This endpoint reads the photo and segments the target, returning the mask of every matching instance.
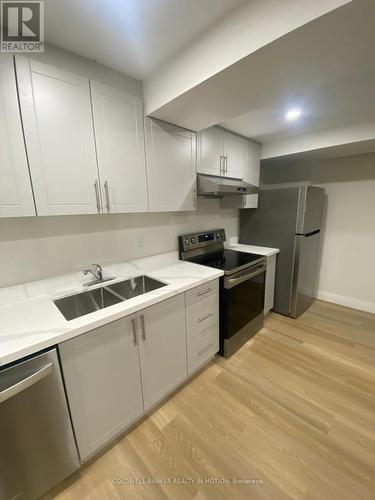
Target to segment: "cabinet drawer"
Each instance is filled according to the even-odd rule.
[[[192,341],[187,344],[188,364],[188,373],[189,375],[199,368],[201,366],[216,353],[218,352],[219,348],[219,333],[218,324],[211,326],[211,328],[207,329],[203,335]]]
[[[189,341],[200,335],[198,334],[218,323],[219,317],[219,303],[218,294],[213,294],[204,300],[186,308],[187,336],[187,340]]]
[[[215,279],[186,292],[186,306],[188,307],[200,301],[213,294],[218,293],[219,287],[219,280]]]

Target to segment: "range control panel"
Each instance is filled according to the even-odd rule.
[[[223,243],[226,239],[224,229],[217,229],[207,232],[195,233],[179,236],[179,245],[180,251],[185,251],[194,249],[219,243]]]

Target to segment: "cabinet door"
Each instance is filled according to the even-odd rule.
[[[154,212],[169,211],[187,211],[196,209],[196,133],[156,120],[146,118],[146,157],[149,201],[149,210]]]
[[[139,346],[141,366],[144,406],[146,411],[161,399],[187,377],[186,340],[185,315],[185,306],[184,293],[146,309],[137,315],[137,319],[140,342]]]
[[[133,212],[147,212],[148,208],[143,123],[143,108],[141,98],[94,82],[90,82],[92,99],[95,134],[104,208],[106,212],[116,213]]]
[[[252,184],[259,187],[260,181],[260,156],[261,148],[260,144],[255,143],[251,141],[246,141],[246,152],[244,174],[243,180]],[[243,208],[257,208],[258,204],[258,194],[253,194],[242,197],[244,198]]]
[[[198,133],[198,152],[197,169],[198,173],[220,176],[222,174],[223,162],[223,137],[224,131],[215,127],[211,127]]]
[[[27,149],[38,215],[90,214],[100,212],[100,203],[95,194],[95,184],[98,180],[89,86],[88,80],[50,66],[22,57],[16,56],[16,65],[20,96],[20,102]]]
[[[228,177],[243,179],[246,157],[247,141],[244,139],[234,134],[224,131],[224,153],[226,157],[225,174]]]
[[[29,173],[23,137],[18,101],[13,61],[13,57],[9,55],[0,55],[0,169],[0,217],[12,217],[36,215],[35,210]]]
[[[143,412],[138,349],[134,315],[109,324],[63,343],[59,347],[68,398],[76,437],[80,455],[82,461],[88,457],[136,420]]]

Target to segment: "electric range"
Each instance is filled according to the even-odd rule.
[[[224,242],[226,238],[224,228],[200,233],[195,233],[179,236],[179,259],[194,263],[223,270],[224,274],[220,281],[220,354],[227,358],[235,352],[263,326],[264,310],[264,301],[266,266],[266,258],[261,255],[236,251],[224,248]]]

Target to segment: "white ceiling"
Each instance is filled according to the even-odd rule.
[[[218,21],[231,10],[247,0],[45,0],[45,20],[46,42],[96,61],[106,66],[134,77],[142,79],[149,75],[158,67],[164,63],[190,42]]]
[[[248,86],[249,95],[248,104],[249,111],[234,118],[222,121],[222,126],[265,144],[275,143],[319,131],[327,131],[347,127],[361,126],[375,122],[375,0],[354,0],[352,3],[338,9],[271,44],[262,51],[249,62],[247,77],[253,69],[253,76]],[[302,108],[303,114],[300,119],[294,122],[287,122],[284,118],[285,112],[292,107]]]
[[[361,130],[373,129],[375,125],[375,0],[352,0],[351,2],[311,21],[257,50],[213,75],[161,108],[159,118],[196,130],[215,123],[262,143],[266,158],[304,150],[318,149],[322,145],[352,143],[351,135],[364,144],[374,137],[356,132],[356,127]],[[215,31],[220,22],[228,24],[234,11],[233,19],[242,15],[242,10],[258,5],[264,0],[45,0],[46,36],[47,42],[100,63],[128,75],[147,81],[158,68],[163,72],[173,58],[181,60],[180,53],[194,42],[203,38],[211,28]],[[301,119],[293,123],[284,121],[285,112],[292,107],[300,107],[303,112]],[[224,57],[222,46],[213,43],[212,50]],[[325,132],[334,138],[331,142],[323,138]],[[194,67],[203,63],[198,56],[194,61]],[[235,34],[237,25],[234,21],[232,28]],[[266,27],[271,23],[266,16]]]

